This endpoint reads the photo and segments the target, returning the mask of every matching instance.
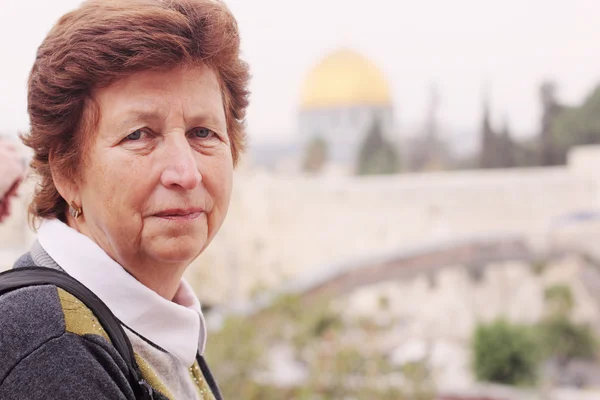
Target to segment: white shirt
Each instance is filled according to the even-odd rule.
[[[187,367],[193,366],[198,349],[202,355],[206,344],[206,325],[199,301],[188,283],[182,279],[173,301],[169,301],[139,282],[119,264],[111,258],[91,239],[58,220],[44,220],[38,232],[38,240],[41,246],[56,263],[70,275],[88,288],[106,304],[119,320],[132,330],[176,357]]]

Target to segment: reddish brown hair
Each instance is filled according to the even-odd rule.
[[[40,46],[29,78],[28,93],[28,110],[31,124],[30,132],[21,138],[33,151],[32,169],[41,177],[29,210],[33,218],[63,218],[68,206],[55,187],[50,170],[69,180],[77,179],[84,160],[85,151],[95,133],[99,115],[91,94],[94,89],[109,85],[136,72],[152,69],[169,69],[182,65],[206,65],[215,70],[220,81],[234,165],[245,148],[245,132],[243,122],[248,102],[249,68],[239,57],[240,39],[236,21],[226,6],[220,0],[89,0],[78,9],[63,16],[53,28]]]

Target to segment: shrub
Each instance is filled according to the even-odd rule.
[[[596,350],[596,339],[591,328],[585,325],[575,323],[571,320],[570,315],[575,303],[571,289],[566,285],[559,284],[545,288],[546,317],[538,325],[538,330],[541,348],[546,359],[553,359],[564,365],[574,358],[594,359]]]
[[[564,317],[548,318],[539,324],[539,331],[540,343],[545,357],[557,360],[559,363],[564,364],[571,360],[576,358],[592,360],[595,358],[596,346],[596,340],[594,334],[589,326],[575,323]]]
[[[488,324],[481,324],[476,327],[473,343],[473,366],[475,375],[478,380],[506,384],[516,385],[533,384],[536,379],[539,357],[539,353],[531,327],[513,324],[501,319]]]
[[[544,297],[547,313],[554,316],[566,316],[570,313],[574,306],[574,300],[573,295],[569,286],[562,284],[558,284],[546,288],[544,292]]]

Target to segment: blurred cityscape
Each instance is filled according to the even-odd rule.
[[[207,357],[227,398],[249,400],[288,399],[543,400],[600,399],[600,172],[600,77],[577,102],[567,102],[560,97],[560,82],[540,79],[533,93],[523,94],[536,99],[540,111],[534,133],[514,134],[509,115],[494,115],[493,87],[482,85],[479,107],[471,112],[479,124],[475,130],[455,129],[445,124],[439,113],[447,100],[440,85],[430,83],[422,122],[411,128],[402,125],[392,83],[381,67],[362,52],[348,46],[332,50],[305,71],[294,116],[295,128],[280,141],[250,139],[249,151],[236,171],[234,194],[226,222],[211,246],[186,273],[201,300],[210,328]],[[36,182],[31,178],[23,185],[10,217],[0,228],[0,270],[9,268],[36,238],[27,225],[26,207]]]

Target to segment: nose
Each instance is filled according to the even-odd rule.
[[[161,176],[161,184],[168,188],[182,188],[186,190],[192,190],[199,186],[202,180],[202,176],[199,170],[197,155],[190,145],[185,134],[179,134],[166,135],[164,145],[164,167]]]

